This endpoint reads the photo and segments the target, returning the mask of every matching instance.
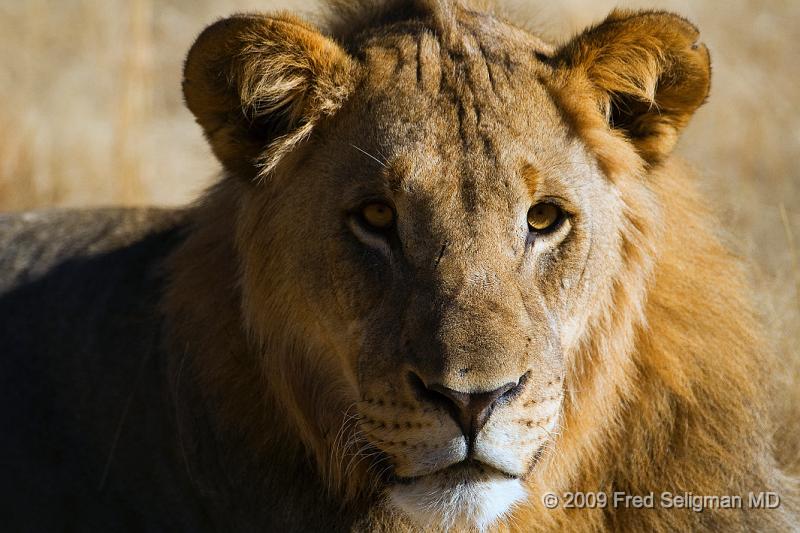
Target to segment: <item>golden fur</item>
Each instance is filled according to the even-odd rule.
[[[220,438],[248,464],[268,475],[268,464],[313,458],[322,487],[344,505],[365,510],[354,527],[375,530],[495,527],[513,530],[765,530],[797,527],[797,462],[777,462],[773,438],[788,421],[775,419],[776,363],[760,330],[738,262],[719,244],[715,220],[696,191],[692,174],[670,155],[679,133],[709,93],[710,58],[693,25],[670,13],[618,11],[561,47],[552,46],[494,16],[447,2],[387,3],[356,23],[331,22],[332,38],[290,16],[241,15],[213,25],[202,34],[187,58],[184,87],[188,103],[228,174],[198,205],[187,241],[171,260],[172,283],[166,301],[175,353],[174,374],[195,382]],[[461,433],[446,410],[406,382],[409,375],[459,391],[483,393],[511,380],[521,392],[495,409],[472,452],[521,482],[527,496],[492,515],[472,493],[448,489],[456,478],[493,482],[497,476],[480,468],[448,477],[436,472],[435,454],[461,457]],[[567,491],[731,495],[773,490],[782,496],[781,508],[768,510],[545,509],[540,495]],[[553,236],[516,247],[513,214],[544,197],[562,197],[571,216]],[[398,216],[397,238],[413,276],[401,267],[393,241],[365,234],[353,217],[361,199],[377,194],[392,201]],[[426,479],[451,500],[429,501],[431,516],[412,516],[402,502],[420,498],[397,480]]]

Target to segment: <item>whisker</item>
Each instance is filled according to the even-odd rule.
[[[351,143],[350,144],[351,146],[376,162],[382,167],[384,168],[388,168],[388,166],[383,162],[373,155],[359,147]]]

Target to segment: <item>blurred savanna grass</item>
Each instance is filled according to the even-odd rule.
[[[218,168],[181,99],[180,80],[183,58],[195,36],[211,21],[236,11],[289,9],[306,13],[318,12],[316,3],[293,0],[0,0],[0,210],[19,210],[49,206],[181,204],[191,200],[216,177]],[[681,141],[679,151],[700,171],[707,196],[716,207],[733,248],[750,262],[759,303],[783,354],[797,356],[800,343],[800,115],[800,2],[732,0],[728,2],[675,0],[622,2],[607,0],[507,0],[503,9],[546,37],[557,42],[604,16],[615,6],[666,9],[682,13],[697,24],[712,53],[714,69],[711,99],[698,113]]]

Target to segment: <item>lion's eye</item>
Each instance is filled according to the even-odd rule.
[[[362,208],[361,213],[364,222],[372,229],[380,231],[384,231],[392,227],[395,217],[394,213],[391,207],[383,203],[378,202],[374,202],[368,204]]]
[[[561,221],[563,217],[563,211],[557,206],[551,203],[542,202],[535,205],[530,208],[527,215],[527,220],[530,231],[537,233],[546,233],[555,229]]]

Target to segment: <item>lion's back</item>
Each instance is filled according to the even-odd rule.
[[[52,209],[19,213],[0,214],[0,291],[7,291],[15,285],[35,278],[45,273],[60,261],[97,254],[123,247],[150,233],[166,228],[179,220],[180,215],[173,211],[147,208],[108,208],[79,210],[63,209]]]
[[[186,509],[192,506],[165,482],[165,492],[151,494],[152,479],[174,479],[172,464],[162,458],[172,432],[163,402],[159,301],[163,278],[161,263],[181,238],[180,215],[166,211],[138,209],[75,210],[55,210],[0,216],[0,423],[4,434],[0,442],[0,501],[9,506],[10,528],[22,530],[62,529],[67,523],[93,524],[102,529],[122,527],[120,506],[141,514],[141,508],[151,508],[162,528],[176,525],[168,513],[162,513],[165,503]],[[183,522],[180,512],[176,511],[173,519]]]

